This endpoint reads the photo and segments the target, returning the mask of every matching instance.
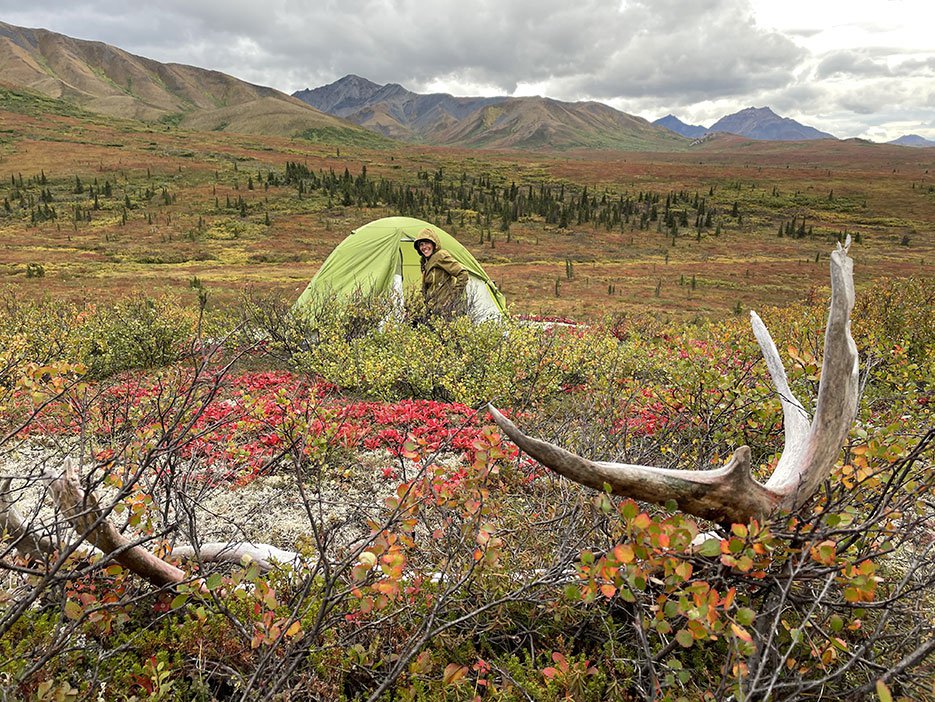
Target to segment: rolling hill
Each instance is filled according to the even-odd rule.
[[[95,113],[150,122],[163,122],[193,129],[290,136],[305,133],[359,133],[359,139],[372,139],[372,135],[345,121],[314,109],[304,102],[274,89],[250,84],[220,72],[179,64],[166,64],[132,54],[104,43],[76,39],[42,29],[23,28],[0,22],[0,75],[4,84],[68,102]]]
[[[686,147],[686,140],[651,125],[647,120],[621,112],[598,102],[569,103],[541,97],[509,98],[497,105],[489,105],[476,111],[464,119],[433,135],[439,142],[465,146],[489,148],[548,148],[567,149],[582,148],[634,150],[679,150]]]
[[[294,95],[320,110],[346,119],[387,136],[421,143],[480,148],[559,149],[681,150],[688,146],[686,140],[639,117],[633,116],[596,102],[566,102],[540,97],[456,97],[446,94],[417,94],[397,84],[380,85],[355,75],[348,75],[331,84],[310,90],[298,91]]]

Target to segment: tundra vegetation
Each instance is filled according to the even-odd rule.
[[[9,172],[0,221],[10,256],[0,318],[0,688],[8,699],[347,699],[660,700],[925,699],[932,696],[935,641],[933,486],[935,347],[930,223],[935,201],[923,157],[884,147],[879,157],[856,145],[763,147],[759,154],[599,155],[552,162],[545,156],[405,149],[373,153],[354,146],[151,129],[66,113],[6,96],[2,164]],[[294,314],[295,289],[354,224],[397,213],[427,217],[472,242],[501,277],[516,312],[551,312],[547,324],[443,322],[418,328],[379,297]],[[771,508],[696,507],[708,488],[665,470],[717,471],[739,447],[751,481],[778,496]],[[574,456],[574,469],[621,462],[682,480],[668,497],[608,476],[583,487],[549,471],[553,455]],[[809,490],[776,486],[825,419],[838,425],[833,440],[820,440],[821,471],[806,471]],[[773,338],[773,351],[739,312],[755,303]],[[856,287],[835,248],[851,234]],[[859,375],[822,366],[841,349]]]

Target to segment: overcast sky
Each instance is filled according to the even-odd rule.
[[[709,126],[720,117],[743,108],[769,106],[779,114],[842,137],[860,137],[882,142],[911,132],[935,141],[935,35],[931,0],[481,0],[156,0],[146,3],[91,0],[0,0],[0,20],[19,26],[40,27],[81,39],[98,40],[149,58],[219,70],[239,78],[288,92],[325,85],[351,72],[379,83],[396,82],[415,92],[447,92],[457,95],[542,95],[568,101],[594,99],[651,120],[672,113],[687,123]]]

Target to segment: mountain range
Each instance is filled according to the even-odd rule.
[[[833,139],[832,135],[775,114],[769,107],[749,108],[721,118],[709,128],[686,124],[671,114],[653,123],[597,102],[565,102],[545,97],[457,97],[443,93],[417,94],[395,83],[381,85],[351,74],[327,85],[289,95],[274,89],[245,82],[220,72],[182,64],[157,62],[104,43],[77,39],[42,29],[21,28],[0,21],[0,86],[68,102],[95,113],[197,130],[296,136],[320,140],[345,141],[376,147],[388,145],[391,140],[472,148],[647,150],[677,151],[689,148],[692,141],[712,132],[728,132],[752,139],[788,140]],[[912,146],[935,146],[933,142],[912,134],[888,143]]]
[[[666,116],[656,120],[652,123],[666,128],[676,133],[689,138],[694,139],[700,138],[709,132],[708,128],[700,125],[691,125],[683,122],[672,114]]]
[[[671,114],[652,122],[684,136],[695,139],[710,133],[724,132],[758,140],[783,141],[825,139],[835,139],[833,135],[802,124],[792,119],[779,116],[768,107],[751,107],[720,118],[710,127],[686,124]]]
[[[293,96],[324,112],[339,116],[389,137],[420,143],[488,148],[546,148],[561,149],[590,148],[644,150],[668,150],[685,148],[686,142],[675,134],[653,125],[645,119],[624,113],[598,102],[564,102],[544,97],[456,97],[445,93],[425,94],[414,93],[395,83],[381,85],[355,75],[348,75],[328,85],[296,92]]]
[[[776,115],[769,107],[759,108],[751,107],[721,118],[710,127],[687,124],[671,114],[654,121],[653,124],[664,127],[691,139],[699,139],[710,133],[725,132],[760,140],[806,140],[835,138],[834,136],[802,124],[794,120]],[[887,142],[887,144],[922,148],[935,147],[935,142],[914,134],[908,134]]]
[[[566,102],[540,97],[456,97],[446,94],[417,94],[395,83],[380,85],[355,75],[348,75],[328,85],[296,92],[292,94],[319,110],[340,117],[387,136],[407,141],[474,147],[512,148],[578,148],[661,149],[684,148],[685,144],[666,137],[666,132],[695,140],[709,133],[723,132],[758,140],[791,141],[836,138],[830,134],[778,115],[767,107],[746,109],[723,117],[710,127],[686,124],[671,114],[651,123],[597,102]]]

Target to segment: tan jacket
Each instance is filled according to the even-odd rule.
[[[431,315],[454,316],[466,313],[465,291],[469,277],[468,271],[447,251],[441,248],[438,238],[434,233],[423,231],[414,245],[418,252],[419,241],[428,240],[434,244],[435,248],[432,255],[422,259],[423,289],[427,310]]]

